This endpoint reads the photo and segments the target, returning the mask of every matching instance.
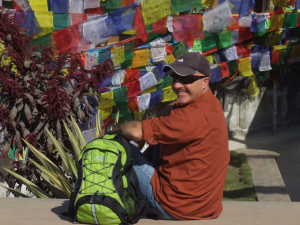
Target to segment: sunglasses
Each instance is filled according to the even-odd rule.
[[[172,82],[175,83],[178,78],[178,81],[182,84],[191,84],[197,80],[202,79],[207,77],[205,76],[197,76],[191,75],[185,76],[181,76],[175,73],[171,73],[170,75],[172,79]]]

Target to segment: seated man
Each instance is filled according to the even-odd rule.
[[[113,134],[119,133],[128,140],[138,143],[147,142],[151,148],[147,150],[147,154],[142,154],[136,146],[132,146],[134,167],[137,175],[140,191],[146,203],[146,208],[160,219],[176,219],[180,220],[195,219],[209,219],[218,217],[222,210],[223,187],[230,157],[228,149],[228,136],[226,123],[220,102],[212,93],[209,87],[211,73],[209,64],[206,58],[199,53],[193,52],[184,54],[173,63],[164,67],[164,71],[172,70],[172,87],[177,96],[175,104],[167,106],[163,111],[161,115],[150,120],[128,122],[117,126],[111,126],[108,130]],[[158,151],[161,163],[153,157]],[[154,158],[151,163],[148,158]],[[103,131],[100,136],[104,135]]]

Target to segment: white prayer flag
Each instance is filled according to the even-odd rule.
[[[228,47],[230,48],[226,49],[226,56],[228,61],[230,61],[238,59],[237,52],[237,50],[235,46],[231,46],[233,47]]]
[[[87,70],[91,70],[94,65],[97,65],[98,57],[98,52],[88,52],[86,53],[85,54],[85,69]]]
[[[100,1],[98,0],[84,0],[84,9],[92,8],[96,8],[100,7]]]
[[[150,93],[146,93],[148,94],[144,94],[140,96],[137,96],[137,102],[139,107],[139,111],[142,112],[144,110],[148,109],[149,107],[151,95]]]
[[[149,72],[142,77],[140,77],[140,83],[141,91],[143,91],[147,89],[156,85],[157,83],[157,81],[154,74],[151,72]]]
[[[121,86],[121,85],[123,82],[124,78],[126,74],[125,70],[117,70],[112,76],[112,84],[115,86]]]
[[[84,13],[84,1],[82,0],[69,0],[69,13]]]
[[[152,47],[151,50],[153,62],[158,62],[163,60],[167,57],[167,53],[165,49],[165,47]]]
[[[250,27],[252,22],[252,15],[250,14],[248,15],[243,17],[239,19],[239,26],[242,27]]]
[[[85,21],[83,24],[83,37],[87,40],[91,42],[92,44],[97,45],[104,42],[106,40],[99,37],[109,30],[107,29],[105,19],[107,18],[107,14],[106,14],[102,16],[100,16],[91,20]]]
[[[268,52],[261,54],[261,58],[260,62],[259,71],[267,71],[272,70],[270,63],[270,56],[269,52]]]

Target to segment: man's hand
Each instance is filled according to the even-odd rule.
[[[101,137],[105,136],[105,129],[102,129],[98,137],[99,138],[103,138]]]

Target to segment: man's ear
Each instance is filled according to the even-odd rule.
[[[203,86],[203,90],[207,88],[209,85],[210,79],[211,78],[207,77],[205,79],[204,77],[202,84]]]

